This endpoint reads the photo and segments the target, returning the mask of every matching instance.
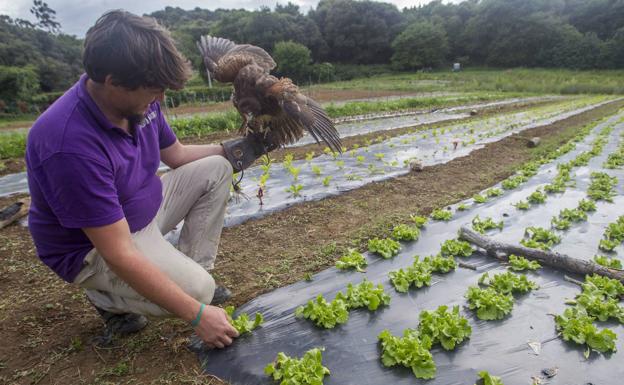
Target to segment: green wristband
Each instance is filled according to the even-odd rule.
[[[191,324],[193,327],[197,327],[199,325],[201,318],[201,316],[206,305],[203,303],[201,303],[201,305],[196,317],[191,323]]]

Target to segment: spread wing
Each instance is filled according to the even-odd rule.
[[[197,46],[209,71],[214,74],[216,79],[223,82],[233,82],[240,70],[247,65],[254,63],[262,68],[267,73],[277,65],[268,53],[259,47],[246,44],[242,45],[238,45],[227,39],[207,35],[201,37],[199,42],[197,42]]]
[[[272,76],[266,76],[258,80],[257,89],[264,93],[266,99],[276,101],[277,107],[270,121],[271,131],[285,142],[279,144],[291,143],[299,139],[303,133],[304,128],[319,144],[322,139],[333,151],[342,152],[341,142],[337,131],[329,117],[319,104],[312,99],[300,93],[296,85],[288,78],[278,79]]]

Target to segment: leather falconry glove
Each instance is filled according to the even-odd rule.
[[[226,159],[230,162],[233,168],[234,172],[239,172],[245,169],[255,162],[256,159],[265,154],[278,148],[279,146],[271,139],[270,134],[266,135],[258,133],[251,133],[244,137],[238,138],[223,142],[221,144],[224,150]]]

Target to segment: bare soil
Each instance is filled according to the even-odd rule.
[[[361,247],[369,237],[387,235],[392,224],[407,221],[410,214],[427,215],[433,208],[445,206],[470,196],[509,176],[517,167],[550,149],[556,148],[571,139],[580,127],[624,107],[624,102],[615,102],[548,126],[528,130],[525,135],[542,137],[542,142],[538,148],[526,148],[521,141],[507,138],[445,164],[429,167],[392,180],[371,184],[336,197],[297,205],[278,213],[224,230],[214,274],[217,280],[233,289],[232,304],[241,305],[260,294],[302,279],[306,273],[312,273],[332,265],[346,247]],[[80,384],[84,383],[223,384],[212,376],[202,376],[197,357],[185,348],[191,332],[190,327],[176,320],[153,320],[148,328],[131,337],[117,340],[109,348],[97,348],[89,341],[101,332],[102,323],[80,290],[61,281],[39,261],[27,229],[16,224],[0,230],[0,332],[3,340],[0,344],[0,384]],[[0,208],[14,202],[19,196],[0,199]]]

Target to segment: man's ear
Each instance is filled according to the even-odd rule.
[[[104,80],[104,85],[108,87],[116,87],[116,86],[113,82],[113,78],[111,74],[107,74]]]

